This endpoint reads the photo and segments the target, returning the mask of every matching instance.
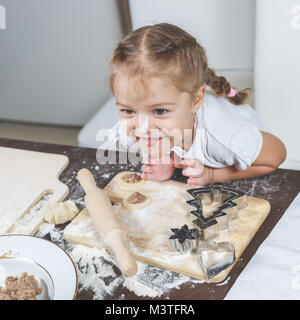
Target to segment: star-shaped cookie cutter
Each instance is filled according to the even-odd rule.
[[[180,228],[171,228],[172,233],[174,234],[169,237],[170,246],[173,251],[177,251],[182,254],[197,248],[198,247],[199,233],[198,229],[194,228],[190,230],[186,224]]]
[[[218,235],[218,231],[221,229],[228,228],[228,223],[232,220],[238,218],[238,210],[247,207],[247,197],[245,193],[226,188],[222,183],[215,183],[203,188],[188,189],[187,191],[194,199],[186,201],[188,205],[191,205],[197,209],[190,212],[197,218],[192,222],[200,228],[200,240],[206,240]],[[218,202],[222,204],[207,217],[204,216],[203,211],[203,205],[211,204],[214,202]]]

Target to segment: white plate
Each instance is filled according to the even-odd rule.
[[[30,275],[34,275],[44,290],[37,298],[42,300],[46,299],[59,300],[70,300],[75,299],[78,285],[78,280],[76,268],[71,258],[64,250],[54,243],[44,239],[25,235],[4,235],[0,237],[0,287],[4,285],[5,278],[9,276],[20,276],[24,271]]]

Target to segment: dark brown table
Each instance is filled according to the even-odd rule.
[[[227,182],[225,185],[231,188],[248,193],[251,196],[265,199],[269,201],[271,205],[271,212],[231,271],[230,276],[226,284],[219,286],[207,283],[194,285],[185,282],[179,289],[173,289],[168,294],[168,299],[176,299],[193,300],[204,299],[208,300],[213,299],[222,299],[224,298],[239,275],[255,253],[260,245],[266,238],[277,223],[300,190],[300,171],[280,169],[266,176]],[[74,199],[83,198],[84,194],[76,179],[76,175],[79,169],[85,167],[90,169],[95,176],[98,186],[102,188],[108,183],[111,178],[107,179],[103,179],[102,175],[106,173],[117,173],[124,170],[140,171],[141,163],[131,164],[98,164],[96,158],[96,149],[84,148],[52,144],[13,140],[0,138],[0,146],[52,153],[67,155],[71,161],[60,177],[60,180],[68,186],[70,191],[67,199]],[[124,299],[146,299],[137,296],[125,288],[121,286],[115,291],[113,296],[107,296],[106,299],[118,299],[122,293]],[[92,299],[93,292],[80,292],[76,298],[81,300],[88,299]],[[186,178],[181,175],[181,169],[176,169],[172,179],[179,181],[185,182]],[[163,295],[157,299],[164,299],[167,297]],[[117,160],[119,155],[117,151]]]

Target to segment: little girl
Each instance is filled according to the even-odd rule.
[[[138,144],[143,154],[144,163],[142,167],[143,177],[150,180],[161,181],[169,179],[176,168],[183,168],[182,174],[188,177],[187,183],[194,187],[200,187],[216,182],[259,176],[273,172],[286,158],[286,150],[284,144],[274,135],[267,133],[263,123],[253,109],[248,105],[243,103],[247,95],[246,90],[236,92],[224,77],[218,76],[209,68],[204,48],[189,34],[172,24],[162,23],[151,26],[144,26],[127,35],[118,45],[113,54],[111,60],[110,87],[116,99],[120,120],[114,127],[114,138],[129,150],[134,145]],[[210,87],[215,94],[206,92],[206,86]]]

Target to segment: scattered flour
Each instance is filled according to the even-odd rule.
[[[255,179],[256,180],[251,179],[247,180],[237,180],[229,182],[232,189],[237,189],[244,192],[249,196],[254,196],[258,193],[264,195],[264,198],[268,200],[269,197],[272,197],[273,194],[282,188],[283,184],[287,181],[288,174],[286,173],[282,176],[275,172],[270,175],[267,175],[261,178]]]
[[[138,272],[135,276],[128,278],[121,275],[118,269],[115,265],[115,259],[103,248],[92,248],[81,245],[73,245],[63,239],[63,230],[59,230],[55,225],[45,223],[41,225],[40,229],[37,236],[47,238],[59,245],[68,252],[75,264],[77,269],[79,286],[79,299],[81,292],[93,291],[93,299],[98,300],[109,298],[123,300],[127,297],[122,293],[118,296],[114,296],[118,287],[124,287],[138,296],[145,297],[157,297],[164,295],[164,299],[168,299],[168,292],[174,288],[179,289],[181,284],[189,282],[192,286],[198,283],[204,283],[205,281],[195,279],[156,267],[149,266],[138,261]]]
[[[229,277],[231,276],[227,277],[227,279],[226,279],[222,282],[221,283],[217,283],[216,286],[222,286],[227,285],[231,277]]]
[[[37,232],[36,236],[44,238],[47,234],[50,235],[49,240],[50,240],[62,246],[63,238],[62,232],[54,225],[54,224],[44,223],[40,226],[38,233]]]
[[[79,284],[79,291],[85,291],[89,289],[93,291],[95,300],[100,300],[104,298],[107,294],[112,295],[117,287],[124,281],[121,276],[117,276],[114,270],[110,255],[107,252],[104,248],[100,249],[90,248],[80,245],[76,245],[69,253],[77,267]]]
[[[85,206],[84,198],[82,197],[83,198],[79,198],[73,201],[78,205]]]
[[[108,173],[104,174],[101,176],[101,177],[106,179],[110,177],[112,175]]]
[[[159,296],[164,292],[158,291],[156,290],[145,284],[144,284],[138,280],[136,276],[132,277],[125,277],[125,279],[123,285],[129,290],[133,292],[138,296],[141,296],[146,297],[144,296],[155,297]]]
[[[92,222],[91,218],[88,218],[87,222],[80,221],[77,223],[71,223],[67,225],[64,231],[66,233],[76,237],[77,236],[82,236],[82,234],[86,235],[88,237],[94,237],[97,241],[97,233],[96,229],[92,223],[91,220]]]

